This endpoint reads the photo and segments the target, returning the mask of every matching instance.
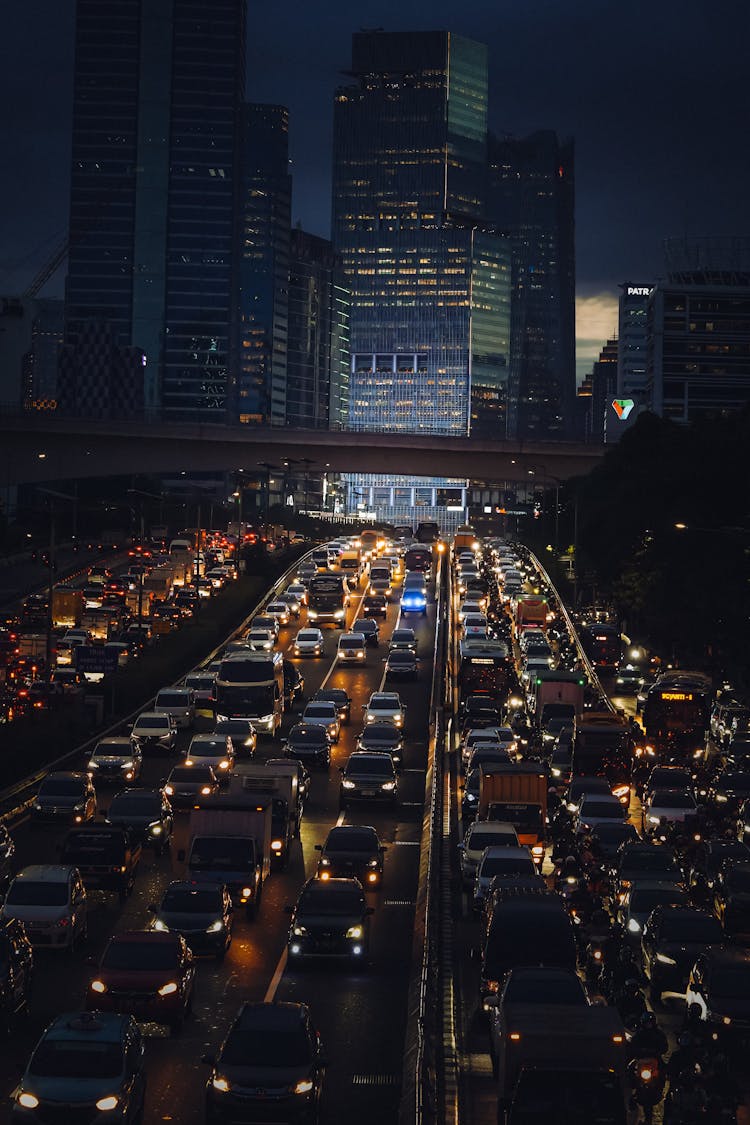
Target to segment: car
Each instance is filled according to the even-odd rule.
[[[490,1055],[494,1077],[498,1076],[499,1061],[503,1057],[509,1045],[512,1051],[513,1043],[507,1044],[502,1034],[502,1030],[515,1006],[521,1006],[525,1009],[533,1005],[543,1005],[544,1016],[554,1020],[554,1013],[546,1010],[562,1005],[561,1017],[563,1022],[568,1015],[568,1008],[588,1007],[590,1002],[586,989],[574,970],[547,966],[525,966],[511,969],[501,986],[501,990],[488,1006],[488,1014],[490,1029]]]
[[[292,597],[301,605],[307,606],[308,602],[308,593],[307,588],[302,582],[294,582],[289,585],[286,590],[287,595]]]
[[[723,864],[714,883],[714,894],[713,903],[715,914],[721,922],[729,939],[745,941],[750,935],[750,862],[740,863],[729,861]]]
[[[651,792],[643,805],[643,817],[644,831],[648,833],[654,833],[662,823],[682,823],[697,813],[697,806],[693,794],[688,790],[657,789]]]
[[[653,910],[658,906],[670,904],[685,906],[689,905],[685,892],[681,887],[672,882],[662,882],[647,879],[633,882],[626,892],[617,912],[618,920],[624,928],[629,939],[639,941],[647,920]]]
[[[170,714],[151,712],[141,712],[137,718],[131,730],[131,738],[144,752],[149,749],[163,750],[171,753],[176,748],[177,724]]]
[[[15,869],[16,850],[14,841],[8,829],[4,824],[0,824],[0,896],[4,893],[10,882]]]
[[[381,617],[385,618],[387,615],[388,602],[385,596],[367,593],[362,600],[362,614],[369,618]]]
[[[463,889],[469,891],[473,889],[478,865],[486,847],[501,845],[518,847],[518,836],[514,825],[498,821],[490,822],[475,822],[467,829],[462,842],[458,846]]]
[[[369,916],[374,912],[366,903],[363,886],[358,878],[334,877],[325,880],[314,877],[303,885],[294,907],[288,909],[291,915],[287,946],[290,964],[313,957],[343,957],[365,966],[369,948]]]
[[[326,728],[319,724],[313,724],[301,722],[294,725],[289,732],[287,739],[283,744],[285,756],[295,758],[303,762],[328,768],[330,760],[331,741]]]
[[[594,826],[590,833],[593,849],[604,861],[611,861],[616,855],[619,849],[623,844],[631,842],[638,842],[640,838],[634,825],[626,821],[602,822]]]
[[[708,801],[713,803],[720,814],[724,815],[728,813],[735,816],[742,802],[750,797],[750,771],[730,770],[725,770],[716,777],[708,792]]]
[[[476,817],[479,803],[481,775],[481,769],[477,768],[466,773],[461,789],[462,794],[461,801],[461,815],[464,823]]]
[[[470,758],[466,766],[467,773],[479,768],[483,764],[512,764],[515,760],[506,748],[495,742],[479,742],[474,744]]]
[[[366,639],[363,634],[355,632],[341,634],[339,639],[337,651],[337,659],[340,664],[355,664],[364,665],[366,661]]]
[[[328,701],[336,704],[340,718],[343,724],[349,724],[351,720],[351,698],[343,688],[334,688],[326,687],[318,690],[313,697],[313,701]]]
[[[159,789],[134,788],[117,793],[110,802],[106,817],[106,823],[127,828],[145,844],[151,846],[159,856],[170,843],[173,829],[173,815],[171,805],[165,793]]]
[[[141,1033],[133,1016],[99,1012],[68,1012],[56,1017],[43,1032],[12,1096],[11,1122],[93,1121],[101,1118],[118,1125],[142,1121],[145,1107],[146,1074]]]
[[[393,632],[389,640],[389,653],[395,651],[408,651],[416,654],[417,650],[417,640],[416,635],[413,629],[409,627],[398,627]]]
[[[549,761],[550,776],[551,780],[554,785],[568,785],[572,776],[572,753],[569,747],[563,746],[554,750]]]
[[[80,824],[94,819],[97,812],[96,793],[88,773],[69,771],[53,771],[43,778],[31,807],[32,819],[36,822]]]
[[[87,939],[87,896],[80,874],[76,868],[61,863],[25,866],[12,880],[0,912],[1,919],[15,919],[23,924],[32,945],[49,948],[64,948],[72,952]]]
[[[203,1056],[211,1068],[206,1088],[206,1125],[228,1125],[239,1122],[268,1121],[270,1091],[274,1091],[273,1108],[274,1120],[301,1123],[318,1121],[326,1061],[320,1036],[312,1022],[308,1007],[301,1003],[275,1002],[247,1002],[243,1004],[216,1056]]]
[[[151,927],[154,931],[181,934],[194,954],[211,953],[219,960],[223,959],[231,943],[233,922],[233,907],[230,893],[223,884],[199,883],[175,880],[168,885],[159,904],[150,904],[149,911],[153,916]]]
[[[630,663],[619,665],[615,675],[615,694],[631,694],[635,695],[643,685],[645,677],[642,670]]]
[[[377,622],[372,618],[366,618],[358,617],[355,622],[353,628],[365,637],[366,642],[369,647],[379,647],[379,627]]]
[[[330,829],[324,844],[315,846],[315,850],[321,852],[316,873],[318,878],[324,881],[340,877],[356,877],[366,890],[376,889],[381,885],[383,873],[383,857],[386,849],[381,843],[375,830],[372,826],[349,825],[337,825]]]
[[[61,863],[77,868],[87,891],[94,890],[117,894],[121,903],[125,902],[133,890],[142,854],[142,842],[126,827],[96,823],[88,825],[71,828],[66,835],[59,850],[59,859]]]
[[[462,763],[465,767],[470,759],[474,746],[478,743],[484,743],[491,742],[496,744],[500,747],[515,749],[518,740],[510,727],[491,726],[483,727],[466,727],[461,734],[461,755]]]
[[[293,642],[293,651],[295,656],[320,656],[323,654],[324,638],[322,631],[318,628],[303,628],[298,631]]]
[[[537,872],[532,855],[528,847],[503,844],[490,844],[485,847],[477,864],[473,886],[471,906],[475,913],[481,913],[490,894],[492,885],[496,879],[536,878]]]
[[[398,799],[398,779],[391,753],[354,751],[341,769],[341,779],[339,797],[340,808],[344,810],[354,801],[386,802],[394,805]]]
[[[158,714],[166,714],[174,719],[178,729],[188,729],[193,726],[195,718],[195,693],[189,688],[170,687],[161,689],[156,696],[153,711]]]
[[[731,947],[724,949],[712,949],[697,957],[689,976],[685,996],[687,1008],[697,1003],[702,1018],[718,1033],[723,1033],[729,1037],[746,1038],[750,1029],[750,951],[746,948]]]
[[[0,918],[0,1019],[5,1029],[12,1030],[14,1018],[20,1013],[28,1011],[33,971],[33,951],[23,923],[15,918]]]
[[[406,714],[406,709],[397,692],[372,692],[368,701],[363,707],[364,713],[364,720],[366,724],[387,721],[400,728],[404,726]]]
[[[270,775],[274,772],[274,767],[281,767],[281,773],[292,771],[296,774],[297,780],[300,804],[300,818],[302,814],[302,808],[309,795],[311,783],[311,776],[303,763],[299,760],[286,758],[269,758],[265,763]]]
[[[274,615],[266,612],[253,617],[250,623],[250,630],[257,629],[265,629],[273,631],[277,639],[279,634],[279,619]]]
[[[366,725],[358,737],[356,743],[357,751],[381,752],[390,754],[395,763],[400,763],[405,743],[402,730],[389,721],[377,721]]]
[[[464,599],[457,613],[457,623],[461,628],[465,625],[467,617],[477,615],[485,615],[486,605],[483,606],[480,600]]]
[[[407,574],[401,596],[400,604],[401,614],[416,613],[426,616],[427,612],[427,588],[423,575],[420,582],[415,580],[410,582],[408,573]]]
[[[627,811],[618,798],[611,795],[601,794],[583,794],[574,817],[574,830],[577,834],[588,833],[596,826],[603,823],[622,823],[626,819]]]
[[[186,807],[192,807],[199,804],[201,797],[215,796],[219,791],[219,783],[213,769],[209,766],[189,766],[185,765],[172,768],[164,786],[164,792],[168,797],[173,808]]]
[[[252,722],[249,718],[237,717],[225,717],[217,720],[214,727],[214,735],[227,735],[231,738],[236,756],[240,758],[252,758],[255,753],[257,742],[257,735]]]
[[[401,679],[414,679],[418,676],[419,661],[415,652],[405,649],[398,649],[389,652],[385,662],[385,677],[392,680]]]
[[[649,916],[644,927],[641,941],[642,961],[644,973],[649,982],[652,999],[658,1000],[666,990],[684,993],[690,971],[696,959],[711,947],[721,947],[724,943],[724,936],[720,922],[713,914],[692,907],[674,904],[658,905]]]
[[[86,1009],[92,1011],[128,1013],[142,1020],[169,1026],[173,1033],[178,1032],[191,1009],[195,968],[193,955],[181,933],[127,930],[115,934],[109,939],[98,965],[98,969],[88,984],[86,992]]]
[[[615,884],[615,896],[620,903],[624,901],[627,890],[638,881],[646,881],[682,885],[683,873],[672,851],[667,847],[641,841],[636,843],[626,843],[621,846],[614,866]]]
[[[142,767],[142,748],[129,737],[117,736],[110,736],[97,743],[86,768],[99,786],[111,782],[119,786],[123,783],[138,784]]]
[[[273,600],[266,605],[264,614],[275,618],[278,624],[279,628],[289,625],[292,617],[292,613],[289,606],[286,602],[279,600]]]
[[[198,734],[193,736],[186,753],[185,766],[210,766],[213,770],[220,785],[227,784],[235,765],[235,753],[231,736],[227,734]]]
[[[642,796],[642,801],[647,800],[656,789],[685,790],[692,786],[693,781],[691,771],[675,766],[657,766],[652,769],[644,785]]]
[[[302,723],[309,725],[320,725],[326,730],[332,743],[339,743],[341,728],[341,722],[336,704],[332,701],[318,700],[312,700],[306,706],[302,715]]]
[[[63,668],[54,670],[50,682],[56,692],[62,695],[64,699],[71,700],[82,697],[85,691],[86,680],[78,671],[72,668]]]
[[[612,796],[611,785],[606,778],[581,775],[571,780],[565,792],[565,803],[568,811],[575,814],[582,797],[589,794],[607,796]]]
[[[247,645],[253,651],[271,651],[275,646],[277,638],[273,630],[269,629],[253,628],[247,631],[244,640]]]
[[[286,605],[290,616],[296,619],[300,616],[302,605],[301,599],[294,594],[288,588],[285,592],[279,595],[276,600],[277,604],[282,603]]]

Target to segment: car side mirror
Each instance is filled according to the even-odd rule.
[[[180,849],[177,854],[178,862],[184,862],[186,857],[186,853],[184,849]]]

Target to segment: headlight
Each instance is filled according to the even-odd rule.
[[[656,953],[656,960],[661,963],[669,965],[676,965],[677,963],[676,959],[662,953]]]
[[[295,925],[292,932],[294,936],[307,936],[307,931],[304,926]]]
[[[345,778],[342,782],[342,788],[349,790],[356,788],[355,782],[354,782]]]
[[[134,766],[134,761],[128,761],[121,764],[121,768],[125,770],[131,770]]]
[[[160,835],[163,831],[163,826],[159,823],[156,823],[149,825],[149,830],[152,835]]]
[[[313,1088],[313,1081],[309,1080],[299,1080],[294,1087],[294,1094],[303,1095],[311,1092]]]
[[[174,791],[172,786],[169,785],[165,786],[164,791],[167,795],[172,796]]]
[[[628,922],[627,926],[628,932],[635,934],[641,932],[641,925],[636,919],[631,917]]]
[[[158,995],[164,997],[178,993],[178,984],[175,982],[169,982],[158,989]]]
[[[156,919],[153,925],[153,929],[160,932],[169,932],[169,928],[164,921],[160,919]]]
[[[93,759],[89,761],[88,766],[89,769],[98,769],[100,764]]]
[[[219,1092],[228,1092],[230,1089],[230,1085],[227,1079],[219,1074],[212,1077],[212,1088]]]
[[[37,1097],[29,1092],[25,1091],[18,1094],[16,1098],[17,1104],[25,1108],[34,1109],[39,1106],[39,1101]]]
[[[363,926],[358,924],[349,928],[346,933],[346,937],[359,940],[362,939],[364,932]]]
[[[377,868],[379,865],[379,861],[376,859],[372,859],[368,861],[367,866],[369,868]]]
[[[283,846],[283,842],[280,840],[273,840],[270,845],[271,850],[276,852],[280,852]]]
[[[322,857],[320,861],[320,865],[323,867],[330,867],[330,861],[328,858]]]
[[[656,816],[650,815],[648,819],[650,824],[651,823],[657,825],[660,823],[660,818]]]
[[[219,762],[219,769],[223,770],[227,770],[229,767],[229,761],[227,760],[223,760]]]
[[[717,793],[715,796],[716,801],[723,803],[728,801],[728,796],[722,793]]]
[[[202,795],[210,795],[211,791],[211,788],[207,786],[203,786],[200,791]]]
[[[101,1111],[110,1111],[115,1109],[118,1104],[118,1098],[114,1094],[100,1099],[96,1102],[96,1108]]]
[[[387,781],[387,782],[382,783],[381,789],[388,791],[393,791],[396,787],[396,781]]]
[[[206,933],[215,933],[219,932],[224,928],[224,924],[223,919],[218,919],[206,928]]]
[[[90,982],[90,989],[94,992],[98,994],[104,994],[107,990],[107,985],[102,981],[97,979]]]
[[[274,717],[272,713],[261,717],[259,722],[267,724],[273,722]]]

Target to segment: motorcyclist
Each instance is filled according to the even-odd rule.
[[[668,1041],[663,1031],[659,1028],[653,1011],[645,1011],[641,1017],[638,1028],[630,1042],[631,1053],[634,1058],[654,1057],[662,1061],[668,1050]]]

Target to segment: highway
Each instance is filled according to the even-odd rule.
[[[322,1122],[340,1122],[345,1114],[367,1124],[396,1120],[401,1089],[407,998],[428,744],[428,712],[435,617],[434,602],[415,627],[423,660],[417,681],[396,685],[407,707],[405,751],[397,811],[363,808],[339,814],[339,773],[361,729],[361,709],[372,691],[381,687],[388,636],[397,623],[399,607],[393,603],[381,628],[380,648],[368,648],[366,667],[338,669],[334,660],[338,631],[325,630],[325,656],[301,660],[307,697],[324,684],[345,687],[352,698],[352,718],[334,749],[329,773],[315,769],[299,840],[294,843],[287,870],[272,875],[265,888],[259,920],[252,922],[236,911],[233,942],[224,962],[199,961],[192,1015],[178,1036],[170,1038],[167,1029],[147,1025],[147,1075],[146,1122],[175,1121],[186,1124],[203,1121],[203,1093],[208,1071],[201,1058],[216,1051],[242,1000],[278,999],[306,1002],[321,1033],[329,1063],[324,1089]],[[369,965],[355,974],[348,965],[315,966],[292,972],[286,965],[287,906],[294,902],[302,882],[316,870],[315,844],[322,844],[331,825],[342,822],[372,824],[387,848],[382,889],[368,895],[373,907]],[[177,826],[170,854],[160,859],[145,850],[134,892],[123,908],[113,896],[89,895],[89,936],[86,950],[76,954],[37,950],[30,1016],[14,1030],[12,1050],[3,1052],[0,1061],[0,1093],[9,1096],[40,1033],[57,1013],[81,1007],[95,960],[113,932],[149,926],[148,904],[158,901],[169,880],[185,873],[176,856],[185,837],[186,813],[175,812]],[[12,828],[19,866],[55,861],[63,831],[31,825],[27,819]],[[141,785],[160,785],[173,763],[162,758],[146,757]],[[305,625],[305,609],[300,620],[280,632],[279,649],[288,650],[297,628]],[[261,737],[256,759],[278,755],[278,746]],[[349,620],[358,612],[365,585],[353,594]],[[111,792],[98,793],[98,807],[105,812]],[[211,729],[211,721],[201,716],[195,730]],[[286,713],[282,733],[299,717]],[[187,746],[187,732],[181,734],[180,748]]]

